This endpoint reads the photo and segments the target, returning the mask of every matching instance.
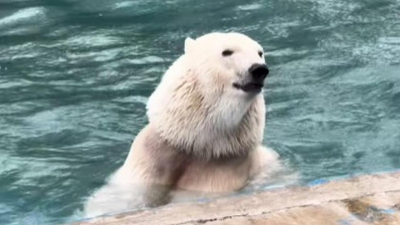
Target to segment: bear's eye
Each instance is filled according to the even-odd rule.
[[[261,51],[259,51],[258,54],[261,58],[263,56],[263,52]]]
[[[223,56],[229,56],[233,54],[233,51],[231,50],[224,50],[222,53]]]

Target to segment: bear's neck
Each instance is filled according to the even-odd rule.
[[[184,104],[180,107],[170,108],[166,109],[158,118],[150,118],[150,122],[160,136],[177,149],[191,155],[209,160],[214,159],[238,156],[247,154],[258,145],[262,142],[265,109],[263,95],[258,95],[247,106],[238,104],[234,102],[229,103],[225,102],[215,102],[210,106],[201,101],[197,101],[196,104]],[[247,110],[241,111],[242,107],[246,107]],[[218,105],[224,105],[224,108],[218,107]],[[205,98],[198,98],[204,100]]]

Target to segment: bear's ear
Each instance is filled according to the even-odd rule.
[[[191,39],[193,38],[187,37],[185,40],[184,50],[186,54],[187,53],[191,51],[191,49],[193,49],[195,42],[195,40]]]

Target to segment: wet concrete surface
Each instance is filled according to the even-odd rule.
[[[219,199],[204,203],[183,203],[167,205],[162,207],[137,212],[125,213],[108,217],[100,217],[84,222],[74,223],[78,225],[101,224],[117,225],[133,224],[154,225],[169,224],[173,225],[200,224],[215,225],[219,224],[248,225],[259,225],[263,224],[274,225],[331,225],[357,225],[372,224],[395,225],[400,224],[400,172],[374,175],[365,175],[347,179],[328,182],[301,187],[293,187],[259,192],[251,194]]]

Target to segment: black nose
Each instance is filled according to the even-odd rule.
[[[254,64],[249,68],[249,72],[253,78],[254,79],[258,81],[261,81],[265,79],[269,72],[269,71],[268,67],[264,64]]]

